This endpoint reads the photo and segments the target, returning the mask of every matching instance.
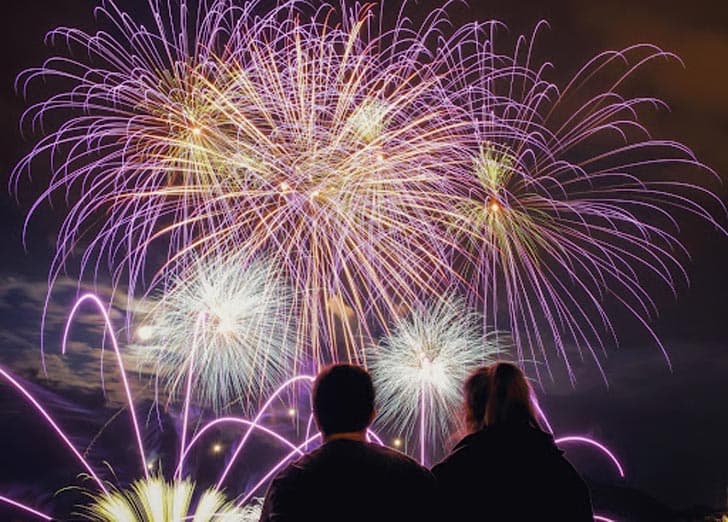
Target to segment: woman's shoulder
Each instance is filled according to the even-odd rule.
[[[450,457],[457,455],[469,454],[470,452],[489,447],[492,437],[491,432],[486,428],[485,428],[469,434],[462,438],[453,448],[449,456]]]
[[[451,470],[456,469],[465,464],[472,463],[474,458],[475,454],[487,449],[488,445],[485,443],[489,436],[484,429],[467,435],[459,441],[445,458],[433,467],[432,471],[436,477],[445,474]]]
[[[528,446],[551,450],[558,450],[553,435],[539,428],[527,423],[505,423],[487,428],[484,430],[489,436],[489,442],[495,444],[516,444],[520,446]]]

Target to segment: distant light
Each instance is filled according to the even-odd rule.
[[[223,448],[222,444],[218,443],[214,443],[212,447],[212,451],[214,454],[218,454],[222,452]]]
[[[202,133],[202,129],[199,127],[195,127],[191,130],[192,133],[195,137],[199,137]]]
[[[501,206],[497,201],[493,200],[489,205],[490,212],[497,213],[501,210]]]
[[[137,329],[136,334],[139,340],[143,341],[147,341],[151,339],[154,335],[154,330],[153,326],[149,325],[142,325]]]
[[[402,440],[399,438],[395,438],[393,441],[393,446],[397,448],[400,448],[402,445]]]
[[[281,182],[279,186],[279,189],[283,192],[289,191],[291,187],[290,186],[287,182],[283,181],[285,182]]]
[[[148,461],[146,466],[149,471],[153,471],[155,467],[155,461],[153,460],[149,460],[151,461]]]
[[[289,408],[287,413],[289,417],[293,417],[295,416],[297,412],[296,409],[293,408]]]
[[[378,153],[376,156],[377,162],[379,163],[383,163],[384,161],[384,156],[382,153]]]

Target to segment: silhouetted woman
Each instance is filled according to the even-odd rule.
[[[469,434],[457,444],[451,454],[433,468],[439,487],[444,514],[451,520],[472,520],[517,522],[538,520],[568,522],[593,522],[593,516],[588,489],[582,479],[556,446],[551,435],[541,430],[535,417],[532,392],[527,380],[521,370],[513,364],[501,362],[475,371],[465,383],[465,421]]]

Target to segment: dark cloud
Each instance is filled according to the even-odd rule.
[[[70,391],[93,396],[105,392],[105,402],[110,407],[126,405],[126,399],[115,355],[109,338],[104,336],[105,326],[101,314],[90,304],[82,306],[72,321],[66,355],[61,355],[62,338],[71,310],[80,291],[75,281],[64,279],[57,282],[45,313],[44,348],[46,356],[41,357],[40,340],[40,327],[48,286],[45,280],[33,281],[13,275],[0,278],[0,360],[4,366],[19,374],[31,377],[56,391]],[[140,400],[152,398],[147,379],[135,379],[139,374],[135,358],[126,353],[126,337],[123,327],[125,323],[125,310],[116,306],[111,309],[110,318],[120,345],[123,362],[129,376],[134,396]],[[102,300],[108,301],[113,293],[111,288],[98,286],[95,290]],[[125,298],[118,297],[116,303],[125,303]]]

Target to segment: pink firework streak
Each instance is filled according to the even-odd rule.
[[[625,477],[623,466],[615,454],[606,446],[593,438],[577,435],[572,436],[562,436],[555,439],[555,444],[579,444],[584,445],[598,449],[602,453],[613,463],[621,479]],[[534,394],[532,400],[538,416],[540,420],[547,429],[549,433],[554,434],[553,429],[546,415]]]
[[[596,448],[609,458],[616,468],[620,476],[624,479],[625,475],[622,465],[614,453],[606,447],[606,446],[595,440],[584,436],[563,436],[554,440],[557,445],[574,444],[582,444]]]
[[[553,439],[556,445],[578,444],[597,449],[610,460],[621,478],[625,477],[624,469],[620,461],[617,457],[615,453],[602,443],[592,438],[583,436],[576,435],[574,436],[564,436]],[[553,430],[549,421],[534,393],[531,398],[537,414],[540,420],[549,432],[553,434]],[[615,520],[599,515],[594,514],[594,521],[611,522],[616,522]]]
[[[26,512],[44,520],[51,521],[53,520],[52,517],[14,500],[0,495],[0,502],[5,503]]]

